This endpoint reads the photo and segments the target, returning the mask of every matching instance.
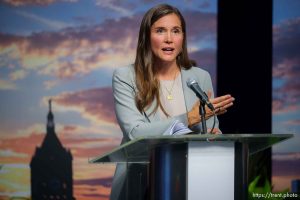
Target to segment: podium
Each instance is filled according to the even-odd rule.
[[[291,134],[225,134],[217,135],[207,134],[203,135],[195,134],[188,134],[190,135],[175,136],[143,137],[130,141],[103,155],[89,160],[90,163],[122,163],[128,165],[133,164],[148,165],[147,196],[147,200],[213,200],[243,200],[248,198],[248,164],[249,156],[270,147],[275,144],[294,136]],[[131,183],[131,185],[127,186],[128,190],[136,190],[139,183]]]

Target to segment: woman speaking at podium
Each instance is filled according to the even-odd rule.
[[[206,93],[213,110],[205,105],[207,130],[211,133],[215,134],[220,133],[217,118],[214,125],[213,114],[224,114],[229,107],[233,105],[234,98],[229,95],[214,98],[214,95],[211,78],[208,72],[198,67],[192,65],[195,63],[189,59],[187,51],[186,26],[184,18],[178,9],[170,5],[165,4],[161,4],[152,8],[145,13],[140,26],[136,55],[133,65],[116,69],[113,75],[113,92],[115,103],[116,116],[121,129],[123,133],[123,143],[136,138],[146,136],[172,135],[185,134],[194,131],[200,131],[201,127],[199,123],[203,120],[199,114],[200,101],[197,94],[188,86],[187,82],[190,81]],[[126,195],[133,199],[141,195],[141,191],[137,191],[137,189],[128,189],[132,185],[124,185],[133,183],[146,185],[146,176],[147,168],[143,165],[132,164],[128,167],[133,168],[128,175],[125,164],[118,164],[112,185],[111,200],[117,200],[124,199]],[[130,182],[126,181],[127,176],[130,176]]]

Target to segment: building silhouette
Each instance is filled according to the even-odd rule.
[[[31,170],[31,192],[32,200],[76,200],[73,196],[73,190],[72,167],[72,156],[71,152],[63,147],[56,134],[55,131],[54,117],[51,109],[51,100],[49,100],[49,110],[47,118],[47,132],[41,146],[36,148],[35,154],[33,156],[30,164]]]

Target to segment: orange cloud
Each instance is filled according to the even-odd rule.
[[[5,164],[1,167],[0,176],[0,199],[10,199],[7,197],[20,196],[25,197],[29,197],[30,195],[30,178],[28,175],[30,170],[28,164],[20,163],[13,163],[9,164]]]
[[[272,184],[273,188],[272,191],[275,192],[280,192],[286,189],[290,189],[291,187],[291,181],[296,179],[300,179],[300,176],[294,177],[296,176],[272,176]]]
[[[75,185],[74,187],[75,191],[75,195],[76,199],[81,200],[96,200],[94,199],[101,200],[109,200],[110,188],[108,188],[100,186],[81,185]]]
[[[86,156],[87,157],[77,158],[73,161],[74,174],[73,178],[75,182],[75,183],[82,184],[82,180],[106,179],[107,177],[111,177],[114,175],[115,165],[113,164],[93,164],[88,162],[90,157]],[[100,183],[103,185],[110,186],[105,183]],[[97,156],[102,155],[101,153]],[[89,183],[92,184],[94,183]]]
[[[69,110],[74,110],[80,112],[82,116],[96,123],[102,122],[103,123],[112,123],[116,124],[116,120],[115,116],[114,105],[113,103],[114,101],[111,87],[107,87],[105,88],[97,88],[79,91],[77,92],[64,92],[53,98],[54,103],[58,106],[63,107],[60,109]],[[48,98],[49,97],[44,97],[44,103]]]
[[[132,23],[137,23],[135,18],[124,18],[120,20],[109,20],[100,25],[71,28],[65,28],[58,32],[46,32],[34,33],[28,36],[18,36],[0,33],[0,55],[6,55],[8,58],[7,64],[14,60],[19,63],[21,67],[27,70],[35,70],[40,74],[56,77],[60,79],[68,79],[77,76],[81,76],[87,74],[96,69],[103,67],[117,67],[127,65],[133,62],[134,58],[136,41],[137,27],[136,30],[132,29]],[[123,27],[120,32],[120,27]]]
[[[278,78],[282,78],[289,79],[296,78],[300,77],[300,73],[299,69],[300,63],[300,58],[296,57],[292,58],[287,58],[283,59],[280,63],[275,64],[273,67],[273,77]]]
[[[83,127],[85,126],[71,125],[62,125],[56,123],[56,133],[59,139],[65,148],[70,149],[74,157],[82,157],[87,159],[93,157],[98,156],[107,152],[120,145],[121,135],[119,128],[116,126],[118,125],[109,126],[107,131],[102,127],[93,126]],[[31,158],[35,151],[36,147],[40,147],[44,138],[46,134],[42,129],[45,129],[45,127],[37,124],[21,130],[17,130],[15,134],[3,135],[1,136],[0,145],[0,162],[6,163],[21,162],[29,162]]]
[[[0,158],[0,162],[3,163],[13,163],[17,162],[18,163],[27,163],[25,162],[29,163],[31,159],[31,155],[34,153],[36,146],[40,145],[44,136],[45,135],[33,133],[31,135],[22,137],[10,138],[6,138],[8,139],[2,138],[1,140],[0,147],[3,151],[7,151],[14,152],[15,155],[16,155],[20,154],[24,156],[14,156],[5,157],[1,156]]]
[[[128,65],[132,63],[134,59],[138,32],[138,27],[140,23],[141,15],[136,15],[131,17],[124,17],[117,20],[112,19],[108,19],[101,24],[95,25],[76,27],[68,27],[56,32],[44,32],[34,33],[28,36],[19,36],[0,33],[0,54],[11,52],[8,56],[9,60],[14,60],[19,63],[21,67],[27,70],[35,70],[40,74],[51,76],[61,79],[69,79],[78,76],[83,76],[94,70],[105,67],[115,68],[121,66]],[[205,40],[214,38],[215,36],[211,36],[216,27],[216,15],[198,12],[185,13],[188,22],[189,20],[193,25],[188,27],[191,40],[189,43],[193,44],[195,40],[205,38]],[[51,84],[46,87],[52,87],[56,84]],[[10,2],[24,2],[15,0]],[[194,20],[195,17],[202,20]],[[41,2],[37,0],[31,2]],[[55,0],[49,0],[50,2]]]
[[[294,112],[298,112],[300,110],[300,106],[296,104],[289,104],[283,100],[277,99],[276,99],[272,101],[272,113],[275,114],[284,114]]]

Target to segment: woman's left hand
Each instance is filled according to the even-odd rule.
[[[227,112],[227,109],[233,105],[234,98],[230,95],[229,94],[218,97],[211,99],[211,93],[212,92],[208,91],[208,96],[210,100],[210,101],[214,107],[215,108],[214,111],[210,110],[206,105],[205,108],[205,113],[206,111],[205,119],[208,119],[214,115],[214,113],[217,115],[223,114]],[[193,106],[191,110],[187,113],[189,127],[190,127],[202,121],[200,114],[199,116],[199,111],[200,101],[197,101]],[[212,131],[215,132],[219,132],[217,131]]]
[[[215,112],[216,115],[218,115],[226,113],[228,108],[232,106],[233,106],[234,97],[233,97],[229,94],[218,97],[211,99],[211,93],[209,90],[207,94],[214,108],[214,110],[215,111],[211,111],[207,106],[205,106],[206,112],[207,117],[210,118],[214,113]]]

